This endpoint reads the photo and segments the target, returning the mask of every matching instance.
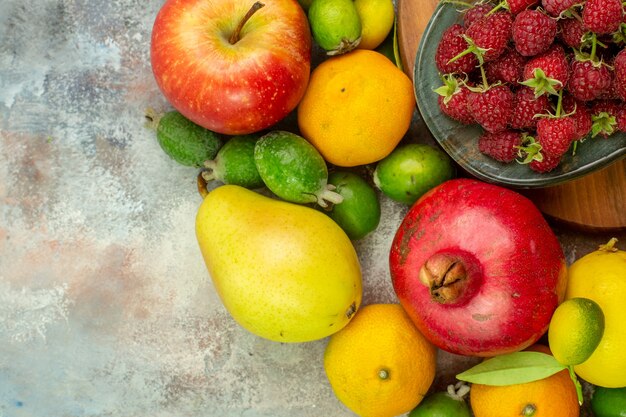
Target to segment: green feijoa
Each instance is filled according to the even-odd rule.
[[[232,184],[241,186],[249,189],[253,189],[263,187],[264,183],[257,169],[254,157],[254,149],[260,135],[251,134],[232,137],[226,141],[213,160],[206,161],[204,165],[207,170],[202,173],[203,178],[207,181],[217,180],[226,184]]]
[[[396,148],[393,152],[378,163],[373,175],[373,180],[377,188],[390,198],[396,201],[410,205],[414,203],[425,193],[436,186],[454,177],[456,172],[455,167],[450,157],[439,149],[426,144],[408,144]]]
[[[313,145],[302,137],[290,132],[277,130],[262,136],[258,141],[254,150],[254,157],[257,169],[267,188],[280,198],[284,200],[296,203],[316,203],[325,208],[328,202],[339,204],[342,200],[342,196],[333,191],[334,186],[327,184],[328,172],[325,160]]]
[[[149,109],[145,116],[151,121],[150,123],[156,130],[157,141],[164,152],[174,160],[183,165],[188,166],[201,167],[206,160],[213,159],[223,144],[222,140],[218,134],[194,123],[177,111],[170,111],[158,116],[155,112]]]
[[[447,392],[435,392],[423,399],[417,407],[410,412],[408,417],[469,417],[471,416],[469,407],[463,398],[451,394]]]
[[[591,408],[595,417],[626,417],[626,387],[616,388],[608,388],[595,386],[591,400]]]
[[[362,238],[376,229],[380,221],[381,211],[379,200],[375,189],[360,176],[351,172],[341,171],[330,173],[328,183],[335,186],[335,191],[343,197],[341,204],[333,205],[327,213],[346,233],[350,239],[357,240]]]
[[[322,49],[326,50],[328,55],[337,55],[345,53],[356,48],[360,41],[362,28],[360,18],[353,0],[313,0],[308,10],[308,17],[313,37],[316,42]]]

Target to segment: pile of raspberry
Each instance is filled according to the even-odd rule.
[[[609,138],[613,133],[626,130],[626,20],[622,0],[503,0],[500,4],[483,1],[470,4],[462,12],[462,23],[457,23],[445,29],[436,51],[436,64],[444,84],[437,89],[439,105],[443,113],[463,124],[478,124],[485,130],[477,142],[481,152],[503,163],[516,161],[527,164],[534,171],[544,173],[556,168],[570,149],[575,152],[577,143],[591,137],[601,140]]]

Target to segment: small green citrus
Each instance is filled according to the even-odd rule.
[[[591,400],[591,407],[595,417],[626,417],[626,387],[616,388],[595,387]]]
[[[408,417],[469,417],[471,416],[469,407],[463,398],[441,391],[443,392],[436,392],[427,396],[417,407],[410,412]]]
[[[362,28],[361,21],[353,0],[314,0],[311,4],[308,10],[308,17],[313,37],[315,41],[322,49],[326,50],[328,55],[336,55],[348,52],[356,48],[360,41]]]
[[[548,332],[549,345],[555,359],[565,365],[577,365],[589,358],[600,342],[604,331],[605,324],[604,315],[599,305],[591,299],[580,297],[576,297],[565,301],[558,306],[551,319]]]

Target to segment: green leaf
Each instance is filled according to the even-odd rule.
[[[543,379],[567,368],[567,367],[559,363],[553,356],[541,352],[525,351],[497,356],[485,361],[456,376],[458,380],[474,383],[501,386],[525,383]]]

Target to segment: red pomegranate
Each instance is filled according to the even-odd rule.
[[[536,342],[547,330],[552,314],[565,293],[567,271],[563,251],[554,233],[533,203],[525,197],[509,189],[471,179],[454,179],[446,182],[431,190],[412,206],[395,234],[390,253],[390,270],[394,289],[401,303],[420,331],[437,347],[453,353],[471,356],[492,356],[521,350]]]

